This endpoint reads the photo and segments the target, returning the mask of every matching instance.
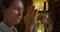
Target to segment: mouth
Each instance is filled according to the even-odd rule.
[[[20,16],[17,16],[17,19],[20,19]]]

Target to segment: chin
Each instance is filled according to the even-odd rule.
[[[17,19],[16,24],[19,24],[20,22],[20,20],[18,20]]]

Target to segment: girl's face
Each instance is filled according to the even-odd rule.
[[[23,15],[23,5],[21,1],[19,0],[14,0],[10,6],[9,8],[4,8],[3,12],[4,10],[4,13],[5,17],[6,16],[8,20],[11,20],[8,22],[16,24],[20,23],[20,21]]]

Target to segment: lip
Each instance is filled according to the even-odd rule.
[[[20,16],[17,16],[17,19],[20,19]]]

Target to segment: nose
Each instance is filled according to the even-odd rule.
[[[22,11],[20,10],[18,10],[18,15],[16,16],[22,16]]]
[[[18,10],[18,15],[16,16],[21,16],[20,10],[19,12]]]

